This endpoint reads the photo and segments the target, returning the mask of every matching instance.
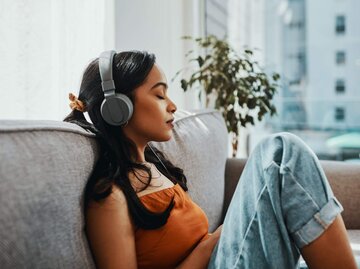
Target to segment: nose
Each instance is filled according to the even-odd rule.
[[[173,101],[169,99],[170,102],[168,106],[168,110],[172,113],[173,113],[177,110],[177,106],[176,105]]]

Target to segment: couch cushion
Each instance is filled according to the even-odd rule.
[[[84,231],[83,204],[83,191],[87,180],[96,162],[99,150],[94,135],[73,124],[58,121],[0,120],[0,239],[0,263],[2,268],[95,268]],[[188,179],[189,193],[195,201],[203,208],[209,219],[210,230],[215,229],[220,222],[224,195],[224,172],[227,153],[227,133],[225,123],[220,113],[214,110],[206,110],[186,112],[178,110],[175,115],[174,137],[169,141],[152,143],[166,154],[173,163],[183,169]]]
[[[202,110],[184,111],[177,111],[175,117],[173,135],[172,139],[166,142],[152,142],[152,144],[165,153],[173,164],[183,169],[188,181],[189,194],[192,198],[205,212],[209,219],[210,231],[213,231],[221,222],[221,217],[224,198],[224,187],[225,165],[228,154],[228,139],[227,130],[224,119],[219,111],[211,109]]]
[[[95,268],[83,229],[82,195],[85,184],[93,168],[97,154],[97,146],[93,136],[74,124],[54,121],[2,121],[0,123],[0,213],[1,217],[0,226],[0,263],[2,268]]]
[[[354,255],[355,255],[360,258],[360,229],[358,230],[347,230],[348,235],[351,245]]]

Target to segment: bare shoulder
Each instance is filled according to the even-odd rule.
[[[136,268],[136,256],[134,232],[134,226],[128,207],[126,198],[124,193],[119,187],[113,186],[112,193],[103,200],[98,202],[92,200],[88,205],[86,212],[86,231],[96,262],[98,268]]]
[[[128,206],[127,205],[127,201],[124,193],[122,189],[115,185],[113,185],[111,194],[103,200],[99,201],[89,201],[87,211],[108,210],[117,210],[115,211],[121,210],[119,211],[127,210]]]

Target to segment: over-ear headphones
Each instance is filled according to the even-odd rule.
[[[133,113],[133,105],[129,97],[125,95],[120,93],[116,93],[116,89],[114,81],[112,72],[113,66],[113,59],[116,51],[112,50],[101,52],[99,59],[99,69],[101,80],[102,89],[104,93],[104,99],[101,105],[100,111],[103,118],[107,123],[111,125],[118,126],[122,125],[128,121],[131,117]],[[149,142],[148,144],[150,149],[160,162],[170,176],[169,171],[155,152]]]
[[[116,93],[116,89],[115,84],[113,78],[113,59],[116,52],[112,50],[101,52],[99,59],[99,69],[101,80],[102,89],[104,93],[104,99],[101,105],[100,111],[103,118],[107,123],[111,125],[118,126],[122,125],[128,121],[131,117],[133,113],[133,105],[129,97],[124,94]]]

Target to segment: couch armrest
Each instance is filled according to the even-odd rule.
[[[222,220],[224,220],[225,215],[229,205],[232,197],[237,185],[238,181],[245,166],[247,159],[232,158],[228,158],[226,162],[225,169],[225,189],[223,211],[222,216]]]
[[[336,161],[319,161],[324,169],[324,170],[335,196],[340,202],[344,208],[342,215],[345,225],[347,229],[360,229],[360,163],[352,163]]]
[[[321,160],[320,162],[328,179],[335,196],[340,202],[344,208],[342,215],[347,229],[360,229],[360,164],[354,163],[349,163],[337,161],[325,161]],[[225,192],[223,214],[223,220],[239,179],[246,163],[246,159],[232,158],[228,158],[225,167]]]

